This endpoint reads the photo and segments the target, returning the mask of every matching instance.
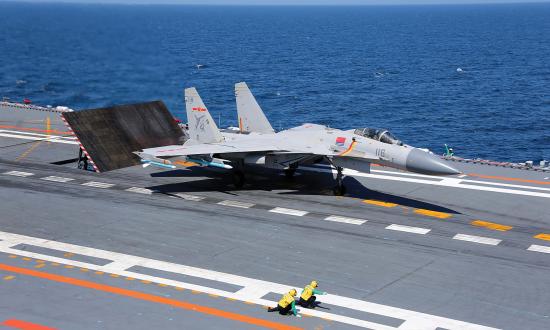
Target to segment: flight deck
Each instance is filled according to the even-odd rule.
[[[224,171],[145,168],[137,166],[101,173],[77,169],[79,145],[55,112],[0,112],[0,198],[2,209],[0,236],[0,288],[3,297],[0,323],[7,327],[15,320],[57,329],[183,329],[225,328],[236,329],[270,328],[275,329],[541,329],[550,328],[550,276],[550,172],[475,163],[451,161],[463,174],[440,177],[404,172],[374,165],[369,174],[345,169],[346,196],[335,197],[330,189],[335,171],[325,163],[299,168],[294,179],[286,179],[281,173],[259,170],[249,174],[245,186],[237,191]],[[317,297],[321,304],[317,309],[298,308],[301,318],[266,312],[266,306],[275,306],[280,296],[291,288],[301,289],[314,278],[329,295]]]

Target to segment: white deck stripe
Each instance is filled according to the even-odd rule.
[[[49,138],[54,137],[62,139],[76,141],[76,137],[73,136],[72,133],[66,133],[72,135],[65,135],[67,136],[62,135],[52,134],[45,134],[33,132],[24,131],[10,130],[0,129],[0,133],[4,133],[17,134],[28,136],[42,137]]]
[[[481,244],[493,245],[497,245],[502,241],[499,239],[491,238],[478,236],[462,234],[456,234],[452,239],[459,240],[473,242]]]
[[[488,181],[470,180],[462,180],[462,182],[469,183],[479,184],[484,185],[488,185],[504,187],[531,190],[546,191],[550,192],[550,188],[545,188],[534,186],[530,186],[511,184],[492,182]]]
[[[237,300],[250,302],[261,305],[272,305],[276,302],[260,298],[270,292],[282,294],[300,285],[292,286],[194,267],[108,251],[21,235],[0,232],[0,252],[12,254],[54,262],[71,265],[96,271],[106,270],[119,275],[203,292]],[[414,311],[331,294],[317,298],[321,302],[354,310],[400,319],[406,321],[397,328],[365,320],[317,310],[307,309],[298,309],[301,314],[319,317],[350,325],[378,330],[433,329],[438,328],[472,330],[498,330],[489,327]],[[232,292],[138,273],[124,270],[136,265],[159,270],[217,281],[243,287],[240,291]],[[114,261],[103,266],[26,251],[12,248],[20,244],[25,244]]]
[[[444,180],[433,180],[434,177],[424,176],[428,178],[432,178],[432,180],[422,179],[411,177],[403,177],[404,173],[398,173],[402,176],[393,175],[384,175],[364,173],[353,170],[344,170],[345,175],[385,180],[406,182],[438,186],[451,187],[456,188],[492,192],[535,197],[550,198],[550,192],[548,193],[533,191],[531,190],[539,190],[548,191],[548,188],[543,188],[528,186],[513,185],[498,183],[489,183],[485,181],[466,180],[453,178],[449,178]],[[312,167],[303,167],[302,169],[315,172],[321,172],[332,173],[332,170]],[[479,184],[483,185],[468,184],[468,182]],[[518,188],[519,189],[508,189],[513,187]],[[387,171],[388,174],[393,173],[388,171]],[[423,177],[420,175],[414,175],[417,176]],[[487,185],[493,185],[494,187]]]
[[[384,229],[399,231],[412,233],[424,235],[430,232],[432,230],[431,229],[416,227],[401,225],[396,224],[392,224],[388,226]]]
[[[100,182],[91,181],[82,184],[83,186],[87,186],[99,188],[103,188],[104,189],[113,187],[115,184],[110,183],[106,183]]]
[[[227,206],[241,208],[249,208],[255,205],[255,204],[244,202],[229,200],[226,200],[219,202],[216,204]]]
[[[22,177],[26,177],[34,175],[33,173],[17,171],[11,171],[3,173],[4,175],[8,175]]]
[[[59,136],[52,136],[43,138],[39,137],[32,136],[26,135],[14,134],[0,133],[1,138],[2,137],[6,137],[10,138],[21,139],[39,141],[46,141],[58,143],[68,144],[72,144],[76,145],[79,144],[75,141],[68,140],[63,137]]]
[[[359,219],[347,217],[332,215],[327,217],[323,220],[329,221],[345,223],[349,224],[360,225],[361,225],[369,220],[367,220]]]
[[[181,193],[175,193],[174,195],[186,200],[193,201],[200,201],[206,198],[201,196],[192,195]]]
[[[151,195],[153,191],[145,188],[136,187],[133,187],[126,189],[126,191],[136,193],[143,194],[147,194]]]
[[[527,250],[536,252],[549,253],[550,255],[550,246],[544,246],[532,244]]]
[[[59,182],[63,183],[75,180],[71,178],[70,178],[54,176],[50,176],[41,178],[43,180],[55,182]]]
[[[296,216],[303,216],[309,213],[310,212],[299,210],[285,208],[277,207],[270,210],[268,211],[270,212],[284,214]]]

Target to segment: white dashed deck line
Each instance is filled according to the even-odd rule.
[[[527,250],[537,252],[545,253],[549,253],[550,255],[550,246],[544,246],[532,244]]]
[[[4,175],[8,175],[22,177],[26,177],[34,175],[34,173],[25,172],[17,171],[11,171],[3,173]]]
[[[54,176],[50,176],[41,178],[43,180],[55,182],[59,182],[63,183],[75,180],[71,178],[70,178]]]
[[[502,241],[499,239],[491,238],[479,236],[470,235],[462,234],[456,234],[453,238],[453,239],[477,243],[481,244],[492,245],[497,245]]]
[[[310,212],[299,210],[285,208],[277,207],[276,208],[270,209],[269,212],[277,213],[282,214],[297,216],[303,216],[309,213]]]
[[[229,200],[225,200],[217,203],[217,204],[227,206],[241,208],[249,208],[255,205],[256,204],[250,203],[237,201]]]
[[[424,235],[430,232],[431,230],[432,229],[425,228],[408,226],[395,224],[388,225],[385,229],[405,232],[419,234]]]
[[[200,201],[205,199],[205,197],[200,196],[192,195],[181,193],[176,193],[173,195],[183,199],[190,201]]]
[[[132,187],[127,189],[126,190],[126,191],[136,193],[142,194],[146,194],[150,195],[154,192],[152,190],[144,188],[136,187]]]
[[[324,220],[329,221],[344,223],[357,225],[361,225],[366,222],[369,220],[366,220],[340,216],[332,215],[325,218],[324,219]]]
[[[105,189],[113,187],[115,184],[99,182],[91,181],[82,184],[80,185],[92,187]]]
[[[281,295],[298,286],[271,282],[238,275],[146,258],[88,247],[64,243],[45,239],[9,233],[0,231],[0,252],[85,268],[95,271],[105,271],[127,277],[159,283],[191,290],[195,290],[241,301],[246,301],[261,305],[272,305],[276,302],[259,297],[267,291]],[[299,308],[300,314],[323,318],[349,325],[366,328],[380,330],[413,329],[434,329],[438,328],[472,330],[497,330],[490,327],[415,311],[332,294],[318,297],[320,301],[326,304],[393,318],[405,320],[398,328],[358,318],[343,315],[333,312]],[[168,272],[202,278],[243,287],[236,292],[223,290],[144,274],[126,270],[136,265]],[[55,256],[16,249],[15,247],[21,244],[29,245],[113,261],[105,265],[100,265],[73,260]]]

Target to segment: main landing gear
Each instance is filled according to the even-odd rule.
[[[232,178],[234,186],[238,189],[240,189],[244,186],[245,182],[245,177],[243,172],[239,170],[234,170],[232,174]]]
[[[336,185],[333,189],[333,191],[334,195],[338,196],[342,196],[345,195],[346,191],[346,187],[343,184],[343,168],[341,167],[336,167],[337,171],[336,181]]]
[[[284,170],[284,174],[287,179],[292,179],[294,176],[296,172],[296,170],[298,166],[295,164],[293,164],[289,166],[289,168]]]

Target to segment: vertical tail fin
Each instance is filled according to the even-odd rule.
[[[235,91],[237,107],[239,126],[241,132],[275,133],[275,132],[250,90],[245,82],[242,82],[235,84]]]
[[[194,87],[185,89],[185,96],[186,110],[189,128],[189,134],[190,138],[199,142],[206,143],[221,142],[223,138],[219,130],[203,102],[196,89]]]

